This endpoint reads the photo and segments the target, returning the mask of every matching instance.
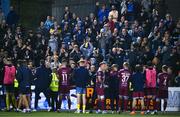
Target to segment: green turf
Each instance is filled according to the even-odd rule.
[[[133,117],[131,116],[128,114],[130,113],[114,114],[80,114],[68,113],[64,112],[60,113],[52,112],[40,112],[24,113],[8,112],[0,112],[0,117]],[[150,115],[144,115],[144,117],[171,117],[169,116],[174,117],[180,117],[180,112],[170,112],[166,114]],[[138,113],[135,115],[132,116],[134,117],[138,117],[142,116]]]

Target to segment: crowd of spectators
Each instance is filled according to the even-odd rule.
[[[11,57],[15,66],[20,58],[28,61],[32,61],[34,66],[35,67],[39,66],[40,60],[45,59],[46,61],[52,68],[56,66],[58,67],[61,62],[62,58],[77,63],[82,57],[86,59],[89,66],[94,65],[98,67],[99,63],[104,60],[108,62],[109,65],[118,64],[121,69],[123,62],[128,61],[133,71],[136,64],[146,65],[150,60],[159,72],[163,64],[169,66],[169,72],[172,76],[171,86],[178,85],[179,80],[174,80],[179,73],[180,65],[180,20],[175,21],[169,13],[164,16],[160,15],[156,7],[156,3],[152,3],[147,0],[138,1],[136,0],[122,0],[120,3],[107,5],[97,2],[95,11],[94,11],[85,17],[79,17],[78,14],[72,12],[67,5],[65,8],[61,21],[57,21],[55,16],[47,16],[46,21],[41,21],[36,30],[26,30],[22,25],[18,25],[18,17],[12,7],[11,10],[7,17],[4,16],[2,10],[0,10],[0,67],[3,68],[3,62],[6,61],[6,58]]]

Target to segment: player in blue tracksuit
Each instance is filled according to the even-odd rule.
[[[81,98],[82,96],[82,104],[83,102],[82,107],[82,112],[85,113],[86,103],[86,87],[88,83],[90,77],[89,75],[89,71],[86,69],[85,64],[85,60],[81,59],[79,62],[79,66],[78,68],[74,70],[73,76],[75,81],[77,96],[77,109],[76,113],[80,113]]]
[[[129,114],[134,115],[135,113],[135,108],[137,99],[140,99],[141,103],[141,111],[142,109],[141,113],[143,116],[144,112],[144,91],[145,77],[143,73],[142,72],[142,67],[140,65],[136,65],[135,68],[136,71],[135,72],[132,76],[131,82],[132,84],[132,88],[130,85],[130,89],[134,90],[133,91],[132,97],[133,97],[132,112]]]
[[[43,92],[49,105],[50,105],[49,94],[49,88],[51,81],[51,74],[52,72],[50,68],[49,68],[45,65],[45,61],[43,60],[41,60],[40,63],[41,64],[40,67],[37,68],[34,77],[35,75],[36,80],[35,78],[35,104],[33,112],[34,110],[35,112],[38,107],[38,99],[40,98],[39,95],[42,91]]]

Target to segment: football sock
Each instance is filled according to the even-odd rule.
[[[156,110],[158,110],[156,108],[158,105],[155,99],[153,99],[153,109]],[[156,105],[157,105],[157,106],[156,107]]]
[[[133,100],[132,107],[132,111],[135,111],[135,107],[137,102],[136,101],[138,100]]]
[[[121,109],[122,111],[122,99],[119,99],[119,111]]]
[[[15,107],[16,108],[17,108],[17,104],[14,94],[12,97],[12,102]]]
[[[167,101],[164,101],[164,112],[166,109],[167,105]]]
[[[80,104],[77,104],[77,110],[80,110]]]
[[[82,108],[83,108],[83,112],[85,112],[86,106],[87,105],[83,105]]]
[[[68,99],[68,105],[69,111],[71,108],[71,101],[72,100]]]
[[[6,107],[8,111],[10,108],[10,104],[9,95],[6,95]]]
[[[124,110],[127,111],[128,100],[126,99],[124,99]]]
[[[105,108],[105,100],[103,100],[105,99],[101,100],[101,110],[104,110]]]
[[[146,101],[146,109],[149,110],[150,100],[150,98],[147,98]]]
[[[156,106],[155,109],[157,110],[161,109],[159,108],[160,106],[160,101],[156,101],[156,105],[155,103]]]

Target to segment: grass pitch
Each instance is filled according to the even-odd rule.
[[[151,115],[140,115],[140,113],[138,113],[135,115],[129,115],[129,113],[113,114],[94,114],[96,113],[90,114],[77,114],[70,112],[71,113],[63,112],[59,113],[53,112],[39,112],[25,113],[9,112],[0,112],[0,117],[133,117],[131,116],[136,117],[142,117],[140,116],[149,117],[180,117],[180,112],[169,112],[165,114]]]

